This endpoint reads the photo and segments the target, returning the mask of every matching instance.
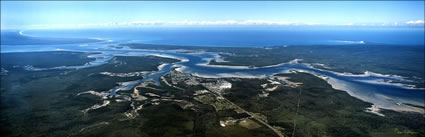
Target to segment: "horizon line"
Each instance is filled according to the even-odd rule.
[[[117,28],[147,27],[194,27],[198,26],[221,27],[229,27],[234,26],[238,27],[249,26],[259,26],[263,27],[284,26],[290,27],[293,26],[307,26],[330,27],[403,27],[425,27],[425,20],[412,20],[403,22],[381,23],[347,23],[335,24],[315,22],[308,22],[286,21],[279,21],[257,20],[244,20],[240,21],[234,20],[228,20],[206,21],[192,21],[188,20],[178,21],[149,21],[141,20],[143,21],[117,22],[96,23],[78,24],[41,24],[17,26],[11,27],[7,27],[1,26],[1,29],[56,29],[89,28],[102,28],[106,27]]]

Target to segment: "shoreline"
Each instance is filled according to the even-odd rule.
[[[208,52],[209,55],[214,54],[213,58],[209,57],[199,57],[206,62],[196,64],[194,65],[206,67],[235,69],[252,70],[265,68],[269,68],[278,67],[290,64],[299,64],[306,65],[308,68],[331,73],[335,75],[343,76],[348,77],[367,77],[372,76],[376,77],[389,78],[399,79],[403,80],[404,77],[399,76],[395,75],[391,75],[375,73],[368,71],[364,72],[364,74],[357,75],[350,73],[341,73],[335,72],[328,70],[324,70],[317,68],[313,67],[311,63],[300,63],[301,59],[294,59],[288,62],[272,65],[261,67],[238,66],[216,65],[209,65],[209,62],[213,59],[221,58],[218,53],[212,52]],[[126,56],[155,56],[164,58],[168,58],[180,60],[180,62],[172,65],[175,66],[182,66],[184,67],[177,70],[184,72],[188,72],[197,76],[206,77],[224,78],[225,77],[251,78],[263,78],[268,77],[268,74],[251,75],[251,74],[239,72],[223,73],[219,73],[207,76],[196,72],[189,72],[185,66],[179,63],[190,62],[189,58],[181,57],[177,55],[172,55],[168,53],[167,54],[168,50],[151,50],[135,49],[130,51],[135,53]],[[98,59],[103,57],[109,56],[110,58],[124,54],[128,52],[127,49],[119,50],[114,49],[117,51],[106,54],[105,51],[100,54],[97,54],[89,57]],[[104,63],[108,62],[108,60],[103,59],[92,61],[95,63],[89,63],[82,66],[59,67],[49,68],[51,69],[56,69],[73,68],[78,69],[100,65],[102,65],[102,61]],[[338,87],[344,91],[349,92],[347,93],[353,92],[346,88],[341,88],[342,87],[339,83],[335,83],[329,82],[328,78],[328,83],[332,85],[334,89],[338,89]],[[381,83],[377,82],[373,81],[362,81],[370,84],[384,85]],[[385,83],[386,85],[401,86],[403,87],[407,85],[402,85],[394,83]],[[353,96],[353,93],[349,95],[364,101],[361,97]],[[413,104],[421,106],[425,104],[419,104],[413,103]],[[316,72],[309,72],[309,74],[313,74]],[[173,53],[177,51],[171,51],[170,53]],[[207,53],[198,53],[200,55]],[[184,54],[191,54],[189,53],[181,53]],[[277,73],[282,73],[283,70]],[[142,53],[136,53],[140,51]],[[378,106],[384,108],[386,107],[380,106]],[[399,108],[394,110],[400,110]],[[369,100],[365,102],[370,102]],[[373,104],[380,105],[375,103]],[[153,52],[155,53],[148,53]]]

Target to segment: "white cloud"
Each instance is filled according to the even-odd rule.
[[[121,27],[142,26],[156,26],[179,25],[183,26],[188,25],[296,25],[294,26],[301,25],[326,25],[322,23],[312,22],[301,22],[281,21],[277,21],[255,20],[246,20],[242,21],[230,20],[208,21],[194,21],[184,20],[182,21],[141,21],[119,22],[114,22],[95,24],[49,24],[31,25],[28,27],[35,28],[74,28],[95,27]]]
[[[425,24],[425,21],[423,20],[417,20],[415,21],[409,21],[405,23],[407,24]]]
[[[339,25],[346,26],[350,26],[354,25],[354,24],[350,22],[351,23],[341,24]]]
[[[415,25],[419,25],[424,24],[424,20],[409,21],[404,24],[401,24],[397,22],[391,23],[354,23],[350,22],[343,24],[332,24],[313,22],[306,22],[284,21],[280,21],[258,20],[244,20],[240,21],[234,20],[229,20],[207,21],[193,21],[189,20],[177,21],[145,21],[140,21],[118,22],[113,22],[94,24],[51,24],[31,25],[27,27],[32,28],[40,28],[44,29],[47,28],[85,28],[108,27],[143,27],[166,26],[197,26],[212,25],[210,26],[219,25],[264,25],[287,26],[396,26]]]
[[[212,21],[191,21],[186,20],[182,21],[137,21],[129,22],[126,24],[131,25],[318,25],[322,23],[308,22],[300,22],[280,21],[276,21],[256,20],[250,20],[240,21],[232,20]]]

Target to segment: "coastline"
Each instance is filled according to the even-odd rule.
[[[183,53],[180,46],[180,50],[168,50],[164,49],[158,50],[146,49],[136,49],[129,47],[131,48],[118,49],[112,48],[113,52],[104,51],[100,54],[92,55],[88,57],[97,59],[82,66],[64,66],[49,68],[37,68],[27,67],[27,70],[40,71],[54,69],[79,69],[101,65],[107,62],[115,56],[154,56],[164,58],[168,58],[180,60],[180,63],[170,64],[175,67],[182,67],[177,70],[184,72],[191,73],[197,76],[203,77],[216,78],[234,77],[245,78],[263,78],[271,76],[278,73],[291,72],[291,70],[303,71],[303,69],[296,69],[298,68],[280,70],[271,74],[267,73],[252,74],[244,72],[219,73],[213,74],[200,73],[193,71],[181,63],[189,63],[190,59],[181,55],[189,55],[194,57],[198,57],[203,61],[193,64],[198,67],[217,68],[223,69],[244,70],[248,71],[266,69],[276,69],[280,67],[284,67],[294,65],[301,65],[311,70],[317,71],[319,72],[308,71],[304,71],[325,80],[335,88],[348,92],[352,96],[367,102],[375,102],[374,104],[381,108],[399,110],[405,111],[397,107],[392,108],[387,105],[381,105],[373,99],[364,99],[370,97],[362,96],[356,96],[355,89],[350,89],[340,84],[342,82],[331,82],[332,78],[325,79],[317,75],[316,73],[325,72],[339,77],[356,78],[375,78],[371,80],[357,80],[357,82],[379,85],[396,86],[394,87],[404,88],[408,90],[420,90],[423,88],[416,88],[411,85],[406,84],[394,83],[394,81],[381,81],[378,79],[389,79],[399,81],[405,81],[404,77],[396,75],[383,74],[366,71],[362,74],[355,74],[346,72],[342,73],[329,70],[326,70],[314,67],[312,63],[300,63],[303,59],[293,59],[290,61],[273,65],[259,67],[243,66],[221,65],[210,65],[211,60],[222,60],[226,62],[230,62],[224,59],[216,52],[200,52],[196,50],[184,50]],[[408,102],[406,103],[422,106],[425,104],[420,104],[413,102]],[[416,109],[406,109],[413,111],[423,113],[423,111],[419,111]],[[405,106],[403,107],[410,108],[412,106]],[[379,99],[385,101],[387,100],[381,99]],[[164,67],[160,65],[159,67]]]
[[[392,119],[395,116],[402,116],[411,114],[416,116],[425,114],[417,109],[419,107],[412,107],[416,105],[407,105],[398,101],[390,101],[395,104],[400,103],[399,107],[388,106],[384,103],[369,103],[358,96],[353,96],[350,92],[356,91],[345,86],[340,82],[332,82],[332,76],[345,77],[356,79],[367,78],[371,77],[376,78],[404,79],[405,77],[400,76],[375,73],[369,71],[362,74],[342,73],[316,68],[312,63],[303,63],[303,60],[297,59],[293,59],[287,62],[261,67],[251,67],[247,66],[237,67],[224,65],[218,66],[209,66],[208,62],[214,59],[221,58],[217,53],[211,52],[204,52],[197,54],[192,54],[191,51],[185,50],[182,54],[181,50],[148,50],[117,48],[112,47],[98,50],[101,54],[91,55],[92,58],[98,59],[99,63],[112,62],[109,60],[103,60],[104,56],[117,57],[123,56],[128,57],[144,57],[151,56],[177,60],[177,62],[171,63],[164,63],[161,61],[155,61],[159,63],[150,69],[155,70],[150,73],[146,74],[141,71],[127,71],[132,73],[115,73],[108,71],[102,71],[98,73],[104,76],[94,75],[89,75],[90,78],[101,78],[122,79],[120,81],[106,85],[102,85],[98,88],[94,88],[86,90],[80,90],[76,95],[84,93],[89,93],[94,95],[86,95],[78,96],[82,99],[92,96],[94,96],[92,103],[77,110],[84,115],[94,115],[106,110],[135,101],[147,101],[146,98],[152,98],[152,106],[162,106],[166,102],[160,102],[171,99],[156,99],[167,95],[163,94],[150,94],[154,91],[165,91],[169,90],[174,91],[178,89],[187,92],[185,87],[179,87],[175,89],[164,88],[165,90],[157,87],[159,83],[166,87],[162,76],[177,66],[176,70],[182,72],[188,72],[194,76],[199,76],[208,81],[213,80],[208,78],[224,79],[235,82],[246,81],[248,85],[260,84],[262,82],[253,82],[253,84],[249,84],[249,81],[265,81],[271,76],[278,74],[289,74],[292,76],[307,76],[315,80],[308,82],[314,85],[312,89],[305,88],[314,95],[317,89],[321,89],[321,86],[325,86],[333,92],[332,97],[342,97],[337,100],[349,100],[346,104],[348,107],[341,111],[358,111],[354,114],[368,118]],[[274,86],[266,86],[262,89],[241,89],[236,85],[231,84],[235,89],[243,93],[250,90],[258,92],[262,90],[266,92],[261,99],[281,97],[276,94],[282,94],[289,89],[280,89],[281,87],[288,88],[283,85],[280,87]],[[141,118],[136,116],[138,113],[149,114],[150,105],[144,105],[142,109],[138,112],[138,107],[132,107],[127,111],[124,119]],[[311,71],[306,74],[291,74],[304,71],[301,70],[313,70],[333,74],[329,77],[324,75],[313,75],[316,73]],[[208,68],[211,73],[197,73],[197,71],[190,72],[193,66],[199,69]],[[129,92],[134,91],[143,91],[139,97],[134,97]],[[378,101],[389,101],[391,98],[384,96],[380,96]],[[262,73],[250,73],[255,70],[272,70]],[[359,81],[362,83],[383,85],[380,83],[376,83],[368,81]],[[269,121],[271,126],[277,126],[281,127],[283,125],[276,125],[275,121]],[[134,106],[139,106],[144,104],[136,103],[130,103]],[[72,72],[74,73],[84,72],[87,69],[81,70]],[[80,49],[81,52],[89,52],[90,50]],[[130,60],[135,63],[141,65],[137,60]],[[354,104],[360,105],[353,108],[349,106]],[[228,73],[223,70],[236,70]],[[291,108],[281,112],[290,112]],[[56,69],[63,69],[66,67],[56,67]],[[286,67],[295,67],[291,69],[283,69]],[[117,124],[112,121],[107,121],[114,125]],[[221,70],[216,73],[210,70],[217,70]],[[246,106],[241,106],[245,109],[250,109]],[[317,114],[323,113],[318,109]],[[111,61],[119,64],[123,62]],[[65,48],[62,52],[68,52]],[[316,85],[314,81],[321,83]],[[296,88],[288,91],[296,91]],[[50,69],[45,67],[46,72]],[[80,68],[90,68],[89,66]],[[203,74],[213,74],[208,76]],[[315,78],[320,78],[318,82]],[[285,105],[291,106],[290,103]],[[152,60],[152,57],[147,58]],[[175,84],[170,85],[175,87]],[[342,96],[335,96],[337,94]],[[269,115],[266,117],[273,117]]]

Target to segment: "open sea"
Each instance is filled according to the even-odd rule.
[[[26,36],[57,38],[76,38],[81,39],[94,38],[98,38],[106,40],[136,42],[150,44],[179,45],[202,46],[215,46],[238,47],[278,46],[283,45],[332,45],[355,44],[374,44],[397,45],[424,45],[424,28],[305,28],[301,27],[299,28],[266,28],[262,29],[242,28],[194,28],[190,29],[186,28],[157,28],[113,29],[94,29],[40,30],[24,30],[20,32]],[[7,44],[5,41],[14,40],[5,38],[4,39],[2,34],[2,45]]]

